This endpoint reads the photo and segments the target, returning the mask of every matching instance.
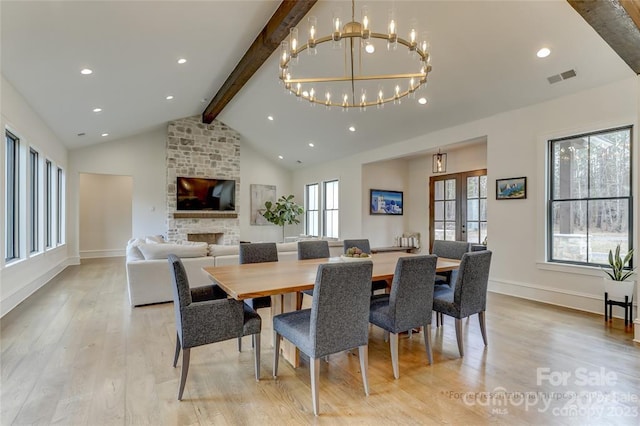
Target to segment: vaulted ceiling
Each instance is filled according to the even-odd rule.
[[[633,76],[633,60],[615,53],[619,48],[601,35],[567,1],[394,1],[401,33],[410,19],[416,19],[431,43],[433,70],[423,94],[429,101],[425,106],[407,98],[399,105],[344,112],[307,104],[285,93],[278,79],[278,52],[272,53],[247,81],[232,97],[216,118],[240,132],[244,142],[285,167],[294,169],[344,156],[524,106],[548,100]],[[225,83],[279,6],[280,1],[213,1],[133,2],[1,1],[2,73],[70,149],[120,139],[163,126],[172,119],[202,114]],[[328,33],[332,15],[337,8],[349,19],[351,2],[319,0],[308,13],[318,17],[320,33]],[[382,31],[390,2],[369,2],[373,28]],[[577,76],[551,84],[547,78],[574,69]],[[535,56],[541,46],[551,48],[551,55],[541,60]],[[629,34],[627,26],[622,40],[630,41],[632,54],[640,51]],[[383,49],[377,49],[374,60],[384,66]],[[343,63],[324,62],[318,68],[343,67]],[[92,75],[80,75],[82,68],[92,68]],[[182,66],[176,62],[180,57],[188,60]]]

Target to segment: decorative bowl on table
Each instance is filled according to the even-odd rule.
[[[352,247],[347,249],[345,253],[340,256],[341,260],[348,261],[354,261],[371,260],[371,254],[363,252],[362,250],[356,247]]]

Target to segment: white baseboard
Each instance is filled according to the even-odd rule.
[[[88,250],[80,251],[80,259],[100,258],[119,257],[125,257],[125,249],[108,249],[106,250]]]
[[[32,281],[4,299],[0,305],[0,318],[2,317],[13,309],[19,304],[45,285],[61,272],[68,266],[74,264],[71,258],[65,260],[36,279]]]
[[[563,307],[604,315],[604,302],[601,296],[591,294],[528,283],[519,282],[495,279],[490,279],[488,290],[494,293],[503,294]],[[634,301],[634,307],[637,307],[637,301]]]

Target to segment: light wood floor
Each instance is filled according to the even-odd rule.
[[[389,351],[380,329],[371,328],[369,351],[370,396],[364,396],[357,355],[339,353],[321,364],[320,391],[320,417],[313,418],[307,361],[296,371],[282,360],[278,380],[273,380],[270,318],[266,309],[260,312],[263,318],[261,382],[254,381],[250,338],[245,338],[243,353],[238,353],[235,340],[192,349],[184,400],[176,401],[180,368],[172,368],[175,331],[172,303],[130,309],[127,299],[124,259],[89,260],[69,268],[1,320],[1,425],[20,424],[102,425],[119,424],[152,425],[265,424],[519,424],[640,424],[640,347],[633,344],[631,327],[625,330],[621,319],[606,325],[602,317],[490,293],[487,312],[488,348],[483,347],[476,315],[464,323],[465,358],[458,357],[453,320],[446,318],[444,328],[432,328],[434,365],[427,365],[422,333],[400,338],[400,380],[393,380]],[[553,379],[563,372],[571,374],[565,385],[536,380],[538,368],[547,368]]]

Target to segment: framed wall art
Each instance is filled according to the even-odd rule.
[[[496,179],[496,200],[519,199],[526,199],[526,177],[516,177],[518,178]]]

